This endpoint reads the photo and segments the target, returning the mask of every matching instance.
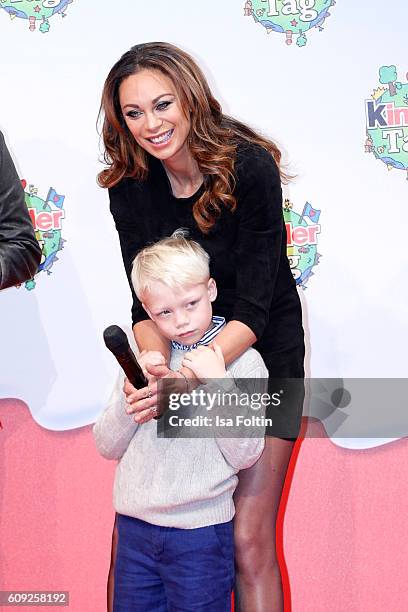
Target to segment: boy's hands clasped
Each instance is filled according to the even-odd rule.
[[[139,364],[142,369],[143,373],[149,382],[157,378],[146,369],[147,364],[154,365],[152,366],[166,365],[166,360],[164,356],[161,352],[157,351],[151,351],[144,350],[140,352],[137,360]]]
[[[186,353],[182,363],[183,366],[191,369],[197,378],[204,384],[209,379],[225,378],[226,372],[225,363],[221,348],[215,341],[211,346],[200,346]]]

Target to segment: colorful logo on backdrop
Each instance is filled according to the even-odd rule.
[[[399,81],[396,66],[392,65],[379,67],[379,80],[380,86],[374,90],[370,100],[366,100],[366,131],[365,152],[373,154],[375,158],[380,160],[387,166],[388,170],[396,169],[406,171],[408,181],[408,83]],[[408,72],[404,77],[408,82]]]
[[[292,273],[297,285],[305,289],[310,277],[314,274],[313,269],[319,262],[321,255],[317,253],[318,235],[320,234],[321,228],[319,221],[321,211],[313,208],[309,202],[305,203],[301,214],[294,211],[293,206],[289,199],[285,199],[283,209],[284,219],[287,235],[287,253]]]
[[[45,272],[49,275],[54,264],[58,259],[57,254],[63,247],[65,241],[61,236],[62,224],[65,214],[63,207],[65,196],[59,194],[52,188],[49,189],[48,194],[45,200],[41,199],[37,194],[39,190],[31,184],[28,187],[28,192],[26,189],[27,184],[25,180],[22,180],[22,184],[25,191],[25,200],[35,231],[36,237],[41,247],[42,255],[38,273]],[[32,279],[25,282],[26,289],[31,290],[35,288],[36,284],[36,280]]]
[[[40,32],[45,33],[49,31],[50,27],[49,19],[59,13],[62,18],[66,16],[65,10],[68,4],[74,2],[72,0],[0,0],[0,8],[4,9],[9,15],[11,19],[20,18],[28,20],[29,28],[30,31],[36,31],[37,25]]]
[[[246,0],[244,7],[244,15],[248,17],[253,17],[254,21],[264,27],[267,33],[275,32],[285,35],[286,45],[291,45],[295,42],[298,47],[304,47],[307,43],[307,37],[306,33],[314,29],[321,31],[326,20],[330,15],[329,9],[336,4],[335,0]]]

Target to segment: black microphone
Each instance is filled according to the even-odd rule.
[[[118,325],[111,325],[103,331],[103,336],[106,347],[112,352],[132,385],[137,389],[138,389],[148,386],[148,381],[144,375],[142,370],[130,346],[125,332]]]

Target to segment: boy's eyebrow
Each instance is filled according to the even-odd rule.
[[[159,312],[163,311],[164,310],[170,310],[170,307],[166,306],[157,306],[152,308],[152,311]]]
[[[174,96],[174,94],[170,93],[165,93],[161,94],[152,100],[152,104],[155,104],[161,97],[169,95],[172,96]],[[125,105],[124,104],[123,109],[124,109],[128,107],[140,109],[139,105],[132,103],[130,103]]]
[[[187,296],[183,298],[182,302],[183,304],[200,299],[200,296],[194,293]],[[151,308],[151,311],[155,313],[159,313],[164,310],[169,310],[173,309],[169,306],[164,305],[162,306],[155,306]]]

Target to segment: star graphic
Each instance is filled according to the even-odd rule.
[[[39,11],[40,13],[41,8],[37,5],[36,5],[33,10],[38,13]]]
[[[298,24],[299,23],[295,20],[297,19],[293,19],[290,23],[292,26],[296,27]]]

